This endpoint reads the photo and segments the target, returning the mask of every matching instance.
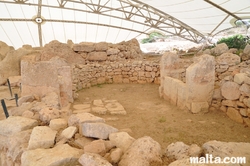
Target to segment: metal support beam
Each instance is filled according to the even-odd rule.
[[[36,21],[36,22],[38,25],[38,31],[39,41],[40,47],[43,47],[42,38],[42,29],[41,25],[42,21],[41,22]],[[42,20],[41,15],[42,1],[43,0],[38,0],[38,9],[37,18],[39,19],[40,18]]]
[[[238,20],[241,20],[241,18],[232,13],[218,5],[214,3],[209,0],[203,0],[206,2],[217,8],[230,15]]]
[[[46,4],[42,4],[42,0],[39,0],[37,4],[29,1],[21,5],[36,6],[38,7],[37,19],[41,20],[34,20],[38,25],[39,40],[40,46],[43,46],[42,41],[42,25],[43,19],[41,13],[41,8],[44,7],[52,8],[56,8],[64,10],[70,10],[79,12],[95,14],[122,20],[132,22],[130,23],[140,25],[136,27],[146,27],[143,29],[136,29],[129,27],[120,27],[114,24],[112,25],[102,23],[94,22],[87,22],[76,20],[59,20],[51,18],[45,18],[45,21],[52,21],[72,23],[82,23],[104,26],[132,31],[141,34],[149,34],[153,30],[158,30],[162,32],[166,35],[171,35],[178,36],[196,43],[200,43],[205,37],[203,34],[191,27],[177,19],[168,14],[138,0],[114,0],[121,2],[114,7],[110,5],[112,0],[96,0],[98,1],[88,0],[85,1],[81,0],[57,0],[57,5],[53,4],[54,5]],[[0,3],[15,3],[14,1],[8,0],[0,0]],[[119,14],[109,14],[113,11]],[[19,19],[11,19],[9,20],[14,21]],[[5,18],[0,18],[0,21],[5,19],[7,21]],[[145,29],[150,30],[145,32]],[[86,7],[84,9],[83,5]]]

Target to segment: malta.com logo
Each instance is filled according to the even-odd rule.
[[[213,154],[205,154],[205,156],[203,157],[190,157],[189,160],[191,164],[246,164],[246,157],[225,157],[223,158],[219,157],[215,157],[211,155]]]

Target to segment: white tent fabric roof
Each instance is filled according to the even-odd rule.
[[[176,35],[198,43],[208,36],[212,36],[224,29],[235,26],[234,22],[239,19],[250,18],[250,0],[169,0],[165,1],[161,0],[144,0],[140,1],[134,0],[0,0],[0,41],[4,41],[8,44],[18,48],[25,44],[29,44],[35,47],[39,47],[53,40],[57,40],[66,43],[68,39],[76,43],[83,42],[99,42],[104,41],[114,43],[125,41],[135,38],[139,39],[146,38],[149,33],[153,31],[158,31],[168,35]]]

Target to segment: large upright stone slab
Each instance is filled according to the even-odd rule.
[[[59,86],[61,102],[61,106],[64,107],[68,105],[68,102],[73,102],[72,86],[72,82],[71,67],[69,66],[62,66],[57,68],[58,70],[58,74],[59,82],[60,86]]]
[[[40,97],[40,98],[44,96],[49,93],[54,92],[59,96],[59,100],[58,101],[59,105],[63,107],[68,105],[68,102],[73,102],[72,90],[72,86],[71,69],[68,65],[64,60],[57,57],[53,57],[50,61],[36,61],[32,59],[27,58],[22,60],[21,62],[22,90],[22,96],[27,95],[36,95]]]
[[[55,65],[49,61],[34,62],[32,61],[26,60],[22,60],[21,62],[22,90],[22,96],[29,95],[33,95],[35,94],[41,97],[48,93],[53,92],[57,92],[55,93],[59,95],[60,92],[59,89],[58,74],[57,69]]]
[[[200,57],[198,57],[194,63],[187,68],[186,73],[187,96],[187,101],[188,103],[197,102],[206,102],[211,103],[214,88],[215,76],[215,63],[214,58],[215,57],[205,54]]]
[[[180,63],[180,59],[178,55],[171,52],[167,52],[163,54],[160,61],[160,67],[161,83],[161,87],[160,85],[159,90],[160,96],[163,96],[164,86],[164,80],[166,76],[167,76],[179,79],[180,77],[180,73],[177,71],[181,68]]]
[[[0,121],[0,135],[4,135],[6,136],[11,135],[18,132],[26,130],[31,129],[39,124],[38,123],[36,120],[23,117],[19,116],[11,116],[7,119],[3,120]]]

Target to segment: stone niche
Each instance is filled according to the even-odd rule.
[[[194,59],[194,63],[187,68],[186,69],[186,83],[180,80],[179,74],[181,70],[185,70],[180,64],[181,60],[179,59],[178,55],[171,53],[165,53],[162,57],[160,66],[161,70],[161,84],[159,90],[160,96],[181,108],[182,109],[188,109],[193,113],[204,112],[208,111],[209,106],[211,103],[214,89],[215,75],[215,62],[214,57],[206,54],[203,55]]]
[[[36,61],[36,58],[33,56],[28,56],[23,58],[21,62],[21,77],[22,91],[21,95],[24,96],[29,95],[33,95],[41,98],[47,94],[53,92],[58,95],[58,102],[61,107],[67,106],[69,102],[73,102],[72,91],[72,87],[71,68],[64,60],[57,57],[52,58],[48,61]]]

